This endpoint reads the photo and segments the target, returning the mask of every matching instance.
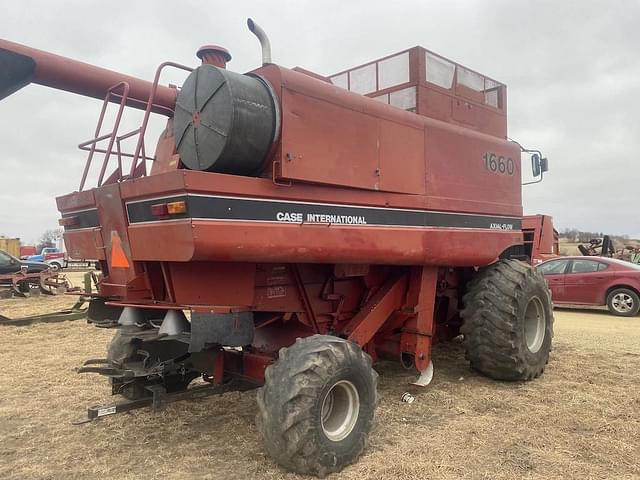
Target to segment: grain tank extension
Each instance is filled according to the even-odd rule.
[[[113,407],[89,409],[89,419],[186,397],[257,387],[257,427],[272,458],[287,469],[321,476],[341,469],[362,454],[376,412],[378,376],[371,365],[381,358],[395,359],[416,372],[416,385],[426,386],[434,373],[431,346],[461,334],[471,367],[494,379],[519,381],[537,378],[547,365],[553,332],[552,304],[544,279],[528,264],[522,226],[521,148],[507,139],[506,86],[418,46],[330,76],[273,64],[268,39],[258,24],[248,23],[262,44],[262,66],[242,75],[225,68],[232,55],[222,47],[208,44],[197,52],[203,63],[195,68],[165,61],[151,83],[0,39],[0,98],[32,82],[104,100],[94,138],[79,145],[89,153],[78,191],[57,198],[67,249],[73,257],[100,259],[99,292],[91,302],[89,321],[115,332],[105,356],[87,361],[81,370],[107,376],[113,393],[127,398]],[[150,117],[166,116],[166,126],[152,153],[146,137]],[[140,128],[122,132],[119,124],[131,107],[146,111]],[[161,85],[165,69],[183,69],[187,76],[181,87]],[[546,160],[534,155],[535,173],[546,170]],[[105,110],[115,108],[114,123],[107,125]]]

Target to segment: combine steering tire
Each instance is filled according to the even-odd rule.
[[[530,380],[541,375],[548,361],[553,335],[553,314],[550,294],[544,278],[537,270],[526,264],[516,260],[502,260],[481,270],[469,283],[467,293],[463,296],[464,308],[461,314],[464,321],[461,331],[464,335],[464,344],[466,356],[473,368],[492,378],[500,380]]]
[[[365,448],[368,434],[371,429],[378,398],[376,389],[378,376],[371,366],[371,358],[357,345],[340,338],[323,335],[316,335],[299,339],[291,347],[281,349],[278,360],[265,370],[265,385],[258,391],[257,400],[259,411],[256,418],[256,424],[263,438],[266,449],[273,459],[285,468],[299,473],[316,475],[322,477],[330,473],[339,471],[347,465],[353,463]]]

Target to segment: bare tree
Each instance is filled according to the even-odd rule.
[[[62,238],[63,230],[59,228],[47,230],[42,234],[36,247],[39,253],[43,248],[48,247],[57,247],[57,241]]]

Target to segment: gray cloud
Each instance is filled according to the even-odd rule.
[[[227,45],[234,57],[229,68],[246,72],[259,64],[259,47],[245,27],[246,17],[252,16],[270,33],[275,61],[288,67],[299,65],[326,75],[418,44],[508,84],[509,134],[524,144],[541,148],[550,158],[551,170],[542,184],[524,187],[525,212],[553,214],[557,226],[640,235],[638,215],[640,175],[636,152],[640,151],[640,97],[637,92],[640,76],[638,55],[640,3],[633,1],[476,1],[409,2],[358,1],[214,2],[168,2],[136,1],[110,8],[102,1],[26,1],[3,4],[1,37],[144,78],[151,78],[157,65],[166,59],[196,65],[194,50],[204,42]],[[93,135],[100,102],[31,85],[0,103],[0,234],[20,236],[29,241],[58,223],[54,197],[77,189],[85,156],[75,145]],[[179,82],[179,77],[168,77],[168,81]]]

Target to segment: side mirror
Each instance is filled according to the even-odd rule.
[[[535,150],[525,149],[521,147],[522,152],[530,155],[531,161],[531,169],[533,176],[532,180],[522,183],[523,186],[542,182],[543,180],[544,173],[549,170],[548,162],[547,158],[542,156],[542,154],[539,150]]]
[[[547,158],[542,156],[542,153],[536,149],[529,149],[525,148],[517,141],[510,139],[508,141],[515,143],[520,148],[521,154],[525,154],[530,155],[533,178],[531,181],[525,181],[520,185],[527,185],[539,183],[543,180],[543,174],[549,170],[549,167]],[[522,168],[522,172],[526,171]],[[523,161],[522,156],[520,161]]]
[[[548,171],[548,162],[547,158],[541,157],[539,153],[535,153],[531,156],[532,168],[532,172],[534,177],[538,177],[543,173]]]
[[[11,259],[9,263],[12,265],[15,265],[19,263],[15,260],[15,259]]]

